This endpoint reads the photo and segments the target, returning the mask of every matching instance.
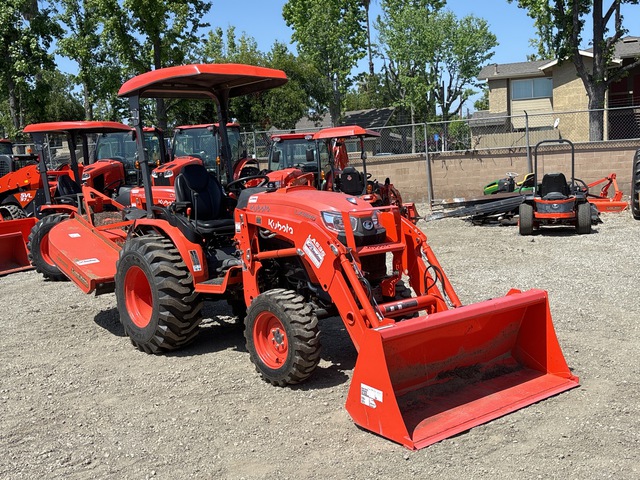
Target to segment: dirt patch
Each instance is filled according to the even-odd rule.
[[[511,288],[548,290],[554,324],[568,364],[581,379],[581,386],[414,453],[355,426],[343,407],[357,354],[338,318],[321,322],[322,361],[310,380],[295,388],[276,388],[261,380],[250,362],[242,334],[225,303],[207,304],[200,334],[193,344],[176,353],[158,356],[141,353],[131,346],[118,320],[114,295],[87,296],[69,282],[45,282],[34,270],[0,278],[0,326],[4,334],[0,340],[0,478],[223,478],[227,479],[308,478],[496,478],[599,478],[634,479],[640,477],[640,369],[638,359],[640,304],[638,300],[640,224],[628,213],[607,215],[591,235],[578,236],[564,229],[522,238],[515,227],[473,226],[460,219],[445,219],[420,225],[464,304],[502,296]]]

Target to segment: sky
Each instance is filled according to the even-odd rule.
[[[526,56],[535,52],[528,42],[535,36],[533,20],[527,16],[526,11],[517,7],[517,1],[510,3],[506,0],[447,0],[446,8],[450,10],[459,18],[472,14],[487,21],[491,32],[497,37],[498,45],[494,50],[495,54],[489,62],[501,64],[527,61]],[[213,29],[220,27],[226,31],[227,27],[234,26],[238,37],[244,32],[256,40],[261,51],[268,52],[276,40],[289,46],[290,50],[295,52],[295,46],[291,44],[292,30],[286,25],[282,16],[282,8],[287,0],[242,0],[238,2],[226,0],[212,0],[212,9],[203,19]],[[640,5],[623,5],[624,25],[632,36],[640,36]],[[381,14],[380,0],[371,0],[370,11],[372,30],[372,42],[377,43],[377,34],[373,28],[373,24],[377,16]],[[77,66],[68,60],[58,56],[56,59],[60,68],[66,72],[75,73]],[[352,74],[367,71],[367,58],[363,58]],[[475,95],[468,104],[469,108],[480,95]],[[375,65],[378,72],[381,65],[379,60]],[[605,6],[611,4],[609,0],[604,2]],[[587,43],[581,48],[590,48]]]
[[[527,54],[535,53],[533,48],[529,46],[529,40],[535,36],[533,20],[526,15],[526,11],[517,7],[517,2],[509,3],[505,0],[448,0],[446,7],[460,18],[471,14],[485,19],[489,24],[490,30],[497,38],[499,44],[490,63],[510,63],[526,61]],[[261,51],[268,51],[276,40],[289,45],[292,31],[286,25],[282,17],[282,7],[287,0],[242,0],[242,11],[238,11],[238,4],[227,0],[212,0],[213,6],[210,13],[205,19],[213,27],[221,27],[225,30],[230,25],[234,25],[239,36],[243,31],[255,38]],[[623,25],[629,29],[629,35],[640,36],[640,6],[624,6],[623,13],[625,17]],[[370,15],[372,23],[380,13],[380,0],[371,0]],[[364,58],[359,65],[358,71],[364,71],[368,62]],[[376,33],[373,31],[372,42],[377,42]],[[289,47],[295,52],[295,46]],[[589,48],[589,44],[582,47]],[[605,1],[605,6],[610,3]]]

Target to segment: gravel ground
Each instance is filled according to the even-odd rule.
[[[568,364],[581,379],[581,386],[414,453],[355,426],[343,408],[356,355],[340,321],[331,318],[322,324],[323,359],[311,380],[295,388],[275,388],[260,379],[249,361],[240,329],[225,304],[209,304],[205,310],[206,319],[196,342],[179,352],[157,357],[133,349],[119,324],[114,295],[86,296],[70,283],[45,282],[34,270],[0,278],[0,326],[5,333],[0,339],[0,478],[119,478],[323,479],[436,477],[441,479],[500,478],[527,479],[640,478],[639,302],[638,297],[640,224],[627,213],[606,215],[591,235],[577,236],[567,230],[551,230],[529,237],[519,237],[516,227],[474,226],[458,218],[420,224],[464,304],[504,295],[511,288],[548,290],[554,324]]]

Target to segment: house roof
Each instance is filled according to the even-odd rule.
[[[395,109],[392,107],[372,109],[350,111],[346,111],[341,125],[357,125],[366,129],[379,128],[386,126],[391,118]],[[295,131],[304,130],[311,130],[319,128],[332,127],[330,115],[326,114],[318,121],[310,120],[306,117],[298,121],[295,127]]]
[[[506,112],[493,113],[488,111],[477,111],[473,113],[472,117],[469,121],[469,125],[473,128],[502,126],[509,120],[508,113]]]
[[[614,51],[614,59],[634,58],[640,56],[640,37],[635,37],[629,36],[623,38],[616,43]],[[591,48],[586,51],[592,53],[593,49]]]
[[[556,59],[547,59],[528,62],[523,62],[503,64],[491,64],[482,68],[477,78],[482,80],[509,78],[544,76],[544,70],[556,65],[559,61]],[[629,36],[623,38],[616,44],[614,54],[614,62],[620,63],[620,59],[640,57],[640,37],[633,37]],[[580,54],[589,57],[593,57],[593,48],[585,50],[580,50]]]
[[[493,64],[483,67],[477,78],[480,80],[484,80],[506,78],[526,77],[539,76],[544,76],[544,73],[539,68],[547,63],[551,60],[538,60],[537,61],[500,64]]]

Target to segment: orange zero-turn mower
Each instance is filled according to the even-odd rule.
[[[543,226],[569,226],[574,227],[577,234],[591,234],[592,218],[592,208],[587,198],[589,188],[586,183],[575,176],[575,149],[573,143],[567,139],[559,139],[557,140],[542,140],[535,145],[534,152],[534,191],[525,195],[519,207],[519,218],[518,222],[520,235],[531,235]],[[567,144],[570,148],[571,175],[568,182],[563,172],[545,173],[542,178],[542,182],[538,183],[538,155],[539,147],[544,144]],[[594,205],[595,214],[598,215],[598,211]]]
[[[340,316],[359,354],[345,405],[356,424],[412,449],[423,447],[579,385],[567,366],[553,328],[546,292],[510,290],[507,296],[463,307],[422,232],[394,206],[374,207],[361,197],[319,190],[309,185],[276,185],[267,178],[258,187],[242,188],[253,176],[228,182],[227,189],[237,191],[235,201],[202,165],[189,165],[176,178],[176,203],[168,208],[153,207],[149,199],[144,213],[123,211],[125,220],[99,225],[92,223],[106,203],[85,190],[86,217],[78,214],[52,228],[49,238],[52,258],[86,293],[107,291],[106,285],[114,284],[120,319],[134,346],[151,354],[181,347],[197,335],[203,300],[225,300],[244,318],[246,345],[251,360],[263,379],[279,387],[302,382],[312,375],[321,358],[319,324],[329,316]],[[213,99],[218,105],[222,137],[227,120],[229,98],[276,87],[288,81],[283,71],[235,64],[205,65],[162,68],[133,78],[121,87],[119,95],[129,97],[136,129],[143,128],[138,98],[159,96]],[[139,145],[145,188],[151,183],[144,149]],[[223,150],[223,161],[230,161],[229,152]]]

